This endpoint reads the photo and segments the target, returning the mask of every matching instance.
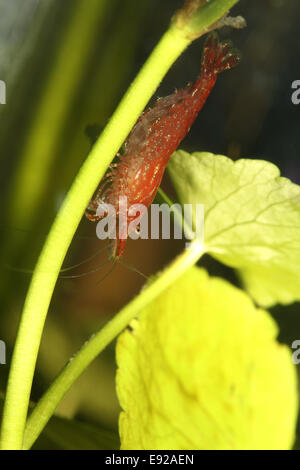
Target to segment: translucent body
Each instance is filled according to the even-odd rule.
[[[92,222],[101,219],[96,213],[99,204],[106,203],[113,204],[118,215],[119,200],[120,196],[126,196],[128,207],[134,204],[142,204],[147,207],[151,204],[160,185],[165,169],[170,157],[188,132],[211,91],[216,81],[218,73],[235,66],[239,60],[239,55],[233,51],[229,42],[220,43],[215,33],[209,36],[204,46],[201,70],[200,74],[195,83],[181,90],[177,90],[171,95],[158,99],[153,108],[144,111],[134,126],[125,143],[125,152],[119,156],[119,162],[111,167],[101,183],[99,189],[87,208],[86,215]],[[118,236],[115,243],[113,255],[117,258],[123,255],[127,235],[127,226],[121,229],[122,237]],[[129,224],[135,217],[130,218],[127,213],[127,223]]]

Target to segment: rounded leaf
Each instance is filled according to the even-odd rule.
[[[203,269],[192,268],[149,306],[141,314],[119,338],[117,345],[117,390],[121,406],[120,425],[121,449],[288,449],[293,445],[297,408],[296,374],[289,349],[276,341],[277,329],[275,322],[267,312],[257,308],[246,294],[222,279],[209,277]]]

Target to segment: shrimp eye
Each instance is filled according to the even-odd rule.
[[[140,232],[140,225],[139,225],[137,226],[136,226],[135,230],[136,234],[139,234]]]

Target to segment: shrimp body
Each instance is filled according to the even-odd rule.
[[[148,208],[152,202],[160,185],[166,167],[169,159],[189,130],[215,84],[218,73],[234,67],[239,61],[239,55],[233,51],[229,42],[219,43],[217,33],[209,34],[204,46],[201,70],[200,74],[194,84],[190,84],[181,90],[176,90],[173,94],[157,100],[153,108],[148,109],[142,113],[125,142],[125,152],[119,156],[119,162],[111,167],[101,183],[99,189],[87,208],[86,215],[89,219],[95,221],[101,218],[96,213],[99,204],[107,203],[114,206],[118,216],[119,212],[119,198],[126,195],[128,207],[134,204],[142,204]],[[127,225],[137,217],[127,214],[127,224],[118,233],[113,254],[117,259],[123,255],[127,236]]]

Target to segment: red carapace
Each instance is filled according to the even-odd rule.
[[[217,33],[211,33],[208,37],[204,46],[201,70],[200,74],[194,84],[190,84],[181,90],[176,90],[173,94],[157,100],[153,108],[149,108],[142,113],[125,142],[125,150],[122,155],[118,154],[118,163],[111,165],[107,173],[100,184],[95,196],[89,203],[86,214],[89,220],[96,221],[102,218],[96,214],[99,204],[110,204],[114,206],[118,219],[119,213],[119,201],[122,196],[127,196],[127,207],[136,204],[142,204],[148,208],[151,204],[159,187],[167,164],[169,159],[189,130],[215,84],[218,73],[232,68],[239,62],[240,56],[231,46],[231,42],[219,42]],[[124,229],[117,228],[117,237],[114,244],[113,258],[118,259],[123,255],[128,233],[127,225],[137,216],[130,217],[127,212],[127,223]]]

